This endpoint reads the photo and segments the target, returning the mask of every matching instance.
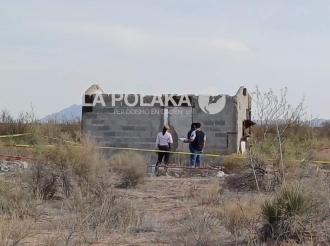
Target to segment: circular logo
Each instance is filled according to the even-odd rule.
[[[216,91],[215,90],[215,88],[208,88],[204,90],[203,90],[201,94],[198,97],[198,103],[203,112],[210,114],[216,114],[222,111],[225,106],[226,102],[226,98],[225,95],[212,96],[212,92]]]

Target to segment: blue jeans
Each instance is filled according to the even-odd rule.
[[[189,149],[190,153],[193,153],[189,156],[190,162],[190,166],[191,164],[193,161],[192,161],[194,158],[194,151],[191,145],[191,143],[189,143]]]
[[[190,149],[191,153],[192,153],[194,154],[190,155],[190,166],[193,167],[200,167],[201,161],[201,155],[197,155],[200,154],[202,154],[202,151],[199,151],[193,148],[193,147],[189,147],[192,149]]]

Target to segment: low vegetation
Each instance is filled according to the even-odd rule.
[[[293,107],[288,107],[284,91],[278,98],[273,92],[263,93],[257,90],[254,98],[258,105],[256,115],[260,123],[252,128],[253,132],[246,159],[237,159],[233,156],[214,160],[211,165],[222,165],[229,176],[223,179],[215,176],[186,178],[148,175],[147,158],[137,152],[117,152],[108,158],[92,139],[81,132],[79,119],[59,122],[53,121],[42,124],[37,123],[33,113],[23,113],[14,118],[5,110],[0,116],[0,135],[15,134],[29,134],[25,136],[0,139],[0,154],[27,156],[35,158],[28,161],[28,170],[0,174],[0,246],[29,245],[149,245],[205,246],[230,245],[329,245],[330,220],[329,215],[330,193],[330,183],[326,164],[320,164],[317,160],[330,161],[329,146],[330,128],[328,122],[321,127],[314,127],[304,119],[303,103]],[[7,145],[28,144],[34,148],[14,148]]]
[[[147,163],[146,159],[141,154],[134,152],[122,152],[124,153],[115,154],[110,160],[110,166],[112,170],[120,176],[120,182],[119,187],[128,188],[134,188],[140,183],[142,183],[147,174],[147,167],[146,163]]]

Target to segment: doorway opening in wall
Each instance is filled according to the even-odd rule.
[[[251,127],[256,124],[256,123],[249,119],[247,119],[243,121],[242,136],[241,141],[241,152],[244,152],[245,152],[247,144],[249,143],[249,139],[251,136]],[[242,143],[244,145],[242,147]],[[244,146],[244,149],[243,151],[243,147]],[[245,153],[241,153],[243,154]]]

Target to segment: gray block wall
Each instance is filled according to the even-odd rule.
[[[232,96],[226,96],[226,104],[224,108],[221,112],[212,115],[207,113],[203,112],[197,102],[193,113],[193,121],[202,123],[202,129],[205,133],[207,137],[207,141],[204,153],[205,152],[223,155],[231,154],[236,152],[236,146],[235,148],[237,133],[237,108]]]
[[[101,146],[132,148],[155,149],[155,142],[157,133],[162,130],[164,122],[164,116],[161,105],[147,106],[138,106],[130,107],[125,104],[124,100],[117,102],[113,106],[111,102],[112,99],[110,95],[103,95],[106,106],[98,104],[93,107],[83,108],[82,122],[84,131],[92,136]],[[233,153],[237,153],[240,133],[237,132],[242,120],[245,118],[242,111],[246,111],[246,105],[242,106],[238,112],[237,97],[241,103],[245,104],[245,99],[241,97],[224,95],[226,98],[226,104],[224,108],[220,113],[212,115],[202,111],[198,104],[198,97],[194,96],[192,98],[194,107],[176,107],[171,109],[186,110],[186,113],[173,114],[169,113],[168,118],[168,122],[170,126],[170,131],[174,139],[173,150],[180,151],[188,151],[188,145],[178,141],[178,137],[186,137],[188,131],[192,122],[200,122],[202,125],[202,130],[207,134],[207,141],[204,153],[208,153],[226,155]],[[153,152],[140,152],[147,156],[153,164],[156,160],[157,155]],[[149,103],[153,100],[151,96],[145,96],[142,101]],[[187,161],[189,160],[189,155],[181,155],[180,158]],[[172,155],[172,161],[177,161],[178,155]],[[128,103],[132,102],[136,99],[132,96],[128,99]],[[111,154],[113,150],[105,152]],[[241,91],[238,90],[239,96]]]

